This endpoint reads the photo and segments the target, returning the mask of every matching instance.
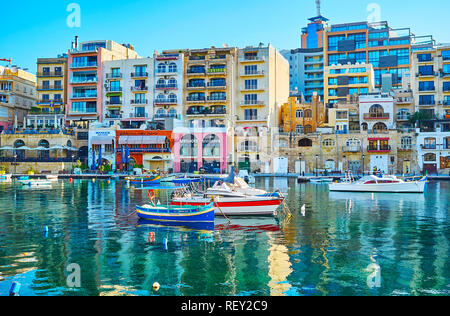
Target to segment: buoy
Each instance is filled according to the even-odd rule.
[[[168,238],[164,238],[163,243],[165,251],[166,250],[168,250]]]
[[[108,182],[109,185],[111,183],[109,179]]]
[[[95,178],[93,178],[92,181],[94,184],[96,182]]]
[[[160,288],[160,284],[157,282],[156,281],[153,285],[153,289],[156,291],[158,291]]]
[[[19,296],[20,288],[21,287],[20,283],[16,282],[13,282],[13,283],[10,290],[9,295],[10,296]]]
[[[71,184],[73,182],[73,178],[70,178],[69,181]]]

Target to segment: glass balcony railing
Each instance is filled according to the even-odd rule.
[[[71,68],[82,68],[97,67],[98,63],[96,61],[94,62],[79,63],[75,63],[71,64]]]

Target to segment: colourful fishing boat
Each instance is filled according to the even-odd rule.
[[[161,182],[161,176],[159,175],[152,175],[148,176],[142,175],[144,176],[131,176],[126,178],[126,181],[128,181],[132,184],[139,185],[149,185],[160,184]]]
[[[0,182],[11,182],[12,180],[12,175],[10,174],[3,174],[1,175],[0,176]]]
[[[161,222],[167,222],[186,223],[199,222],[208,223],[206,222],[214,223],[214,205],[215,204],[211,203],[205,206],[162,206],[150,204],[136,207],[137,214],[141,219],[146,220]]]

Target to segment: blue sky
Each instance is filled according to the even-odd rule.
[[[308,18],[316,15],[315,0],[238,0],[216,1],[194,0],[187,1],[175,0],[141,0],[137,1],[99,0],[69,0],[29,1],[2,1],[2,11],[0,41],[0,58],[12,58],[14,64],[27,68],[34,73],[36,69],[36,59],[40,57],[53,57],[68,50],[75,35],[80,35],[80,41],[111,39],[117,42],[133,44],[140,55],[144,57],[151,56],[155,50],[182,48],[203,48],[225,44],[241,47],[263,43],[270,43],[279,49],[300,47],[300,29],[306,25]],[[322,0],[322,15],[327,16],[332,24],[367,20],[369,13],[366,9],[368,4],[377,3],[381,10],[381,20],[387,20],[393,28],[410,27],[415,34],[420,35],[432,34],[438,42],[450,42],[448,13],[450,9],[450,2],[445,0],[426,0],[426,7],[423,1],[415,0],[369,0]],[[66,23],[69,13],[66,9],[71,2],[79,3],[81,10],[81,28],[69,28]]]

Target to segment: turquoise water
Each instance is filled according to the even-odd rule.
[[[316,295],[450,295],[449,226],[450,182],[431,182],[425,195],[329,193],[326,185],[296,184],[293,179],[257,179],[257,187],[268,189],[277,188],[289,194],[288,202],[294,216],[289,220],[281,218],[233,219],[231,225],[219,218],[214,231],[147,225],[139,225],[133,206],[148,202],[147,193],[119,182],[61,181],[50,189],[27,189],[0,183],[0,296],[7,295],[13,281],[21,282],[21,295]],[[81,287],[69,287],[66,267],[76,263],[80,269]],[[152,289],[153,282],[159,282],[162,286],[157,293]],[[155,232],[155,242],[149,242],[149,232]],[[299,208],[305,204],[306,210],[304,217]],[[159,197],[165,203],[164,192]],[[43,232],[46,225],[49,233]]]

